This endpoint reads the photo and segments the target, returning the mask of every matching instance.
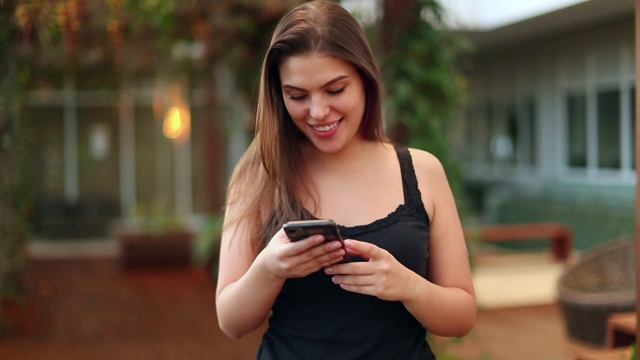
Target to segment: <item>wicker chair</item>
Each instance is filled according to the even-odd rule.
[[[634,311],[636,307],[636,289],[635,236],[628,236],[623,238],[615,239],[586,251],[579,261],[565,271],[558,281],[558,298],[566,323],[568,333],[573,338],[600,346],[605,345],[606,337],[606,322],[609,314],[619,312]]]

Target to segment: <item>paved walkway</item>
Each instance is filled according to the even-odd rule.
[[[5,307],[9,312],[10,328],[0,335],[0,360],[16,360],[133,359],[137,360],[226,359],[255,359],[255,352],[260,336],[259,332],[237,341],[230,340],[219,330],[215,313],[215,288],[211,277],[201,268],[181,268],[156,271],[123,270],[115,258],[85,258],[58,260],[35,260],[31,262],[25,275],[24,298],[18,303],[7,303]]]
[[[41,244],[30,249],[33,258],[24,275],[24,295],[20,302],[7,303],[11,328],[0,334],[0,360],[69,360],[100,359],[165,360],[254,359],[256,348],[262,334],[258,331],[240,340],[230,340],[219,330],[215,310],[215,294],[214,281],[203,268],[175,268],[152,271],[140,270],[132,271],[121,268],[112,243],[98,242],[73,248],[75,252],[63,251],[64,245]],[[475,329],[463,341],[437,338],[434,344],[443,352],[457,355],[459,359],[477,359],[562,360],[575,359],[575,354],[588,348],[567,338],[561,313],[557,305],[553,304],[485,309],[479,311]]]

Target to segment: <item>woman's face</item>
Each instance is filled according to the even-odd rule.
[[[359,129],[363,119],[365,108],[365,94],[363,82],[355,68],[349,63],[337,58],[314,52],[287,58],[280,66],[279,71],[284,101],[287,110],[296,125],[315,146],[319,150],[326,153],[335,153],[346,147],[353,140],[359,137]]]

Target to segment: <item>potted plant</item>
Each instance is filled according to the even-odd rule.
[[[132,217],[119,230],[117,236],[120,247],[121,264],[126,268],[138,268],[180,266],[187,266],[191,264],[192,244],[194,237],[194,232],[187,228],[181,218],[166,211],[164,206],[157,203],[149,207],[142,205],[137,205]]]
[[[209,273],[214,281],[217,279],[220,245],[222,229],[224,218],[224,212],[220,212],[207,217],[202,228],[199,232],[194,240],[193,255],[193,261],[199,265],[204,266],[205,270]]]

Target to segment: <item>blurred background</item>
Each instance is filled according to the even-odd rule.
[[[253,118],[260,63],[278,18],[302,0],[6,0],[0,2],[0,286],[2,299],[24,299],[25,275],[36,259],[84,254],[112,257],[127,267],[196,264],[214,273],[227,178],[253,136]],[[385,124],[392,140],[435,153],[445,165],[466,228],[476,228],[491,224],[555,222],[569,226],[574,233],[571,249],[581,253],[619,236],[635,233],[636,200],[634,0],[501,1],[497,0],[342,0],[342,4],[358,17],[366,30],[383,74],[385,94]],[[513,242],[511,248],[545,247],[547,243]]]

